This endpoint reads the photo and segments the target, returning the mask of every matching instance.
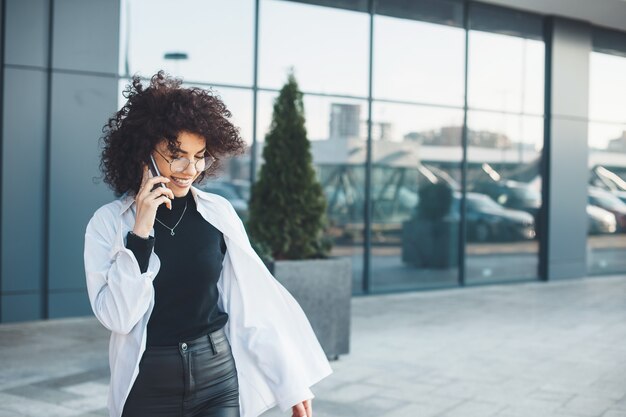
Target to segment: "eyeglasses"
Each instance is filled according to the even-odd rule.
[[[187,158],[183,157],[174,159],[170,161],[165,156],[155,149],[156,152],[160,155],[169,163],[171,172],[180,173],[186,170],[188,166],[193,162]],[[212,164],[218,159],[216,158],[209,154],[209,155],[197,160],[194,165],[197,172],[201,172],[209,169]]]

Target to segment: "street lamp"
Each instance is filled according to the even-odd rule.
[[[179,71],[179,62],[188,59],[188,54],[184,52],[166,52],[163,57],[165,60],[174,61],[174,62],[173,66],[176,74],[176,76],[180,76]]]

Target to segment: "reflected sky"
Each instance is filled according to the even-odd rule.
[[[124,69],[127,59],[131,75],[137,72],[146,77],[162,69],[184,77],[188,81],[223,83],[252,86],[253,74],[254,2],[250,0],[221,1],[212,0],[123,0],[121,7],[122,16],[121,51],[121,72],[125,75]],[[164,53],[181,52],[188,54],[188,59],[179,61],[165,60]]]
[[[383,16],[376,16],[374,26],[374,79],[373,94],[374,98],[447,105],[463,107],[464,96],[464,59],[465,31],[459,28]]]
[[[125,74],[127,64],[129,72],[149,76],[162,68],[191,82],[251,87],[253,82],[254,10],[253,0],[137,0],[123,0],[120,73]],[[259,87],[278,90],[285,81],[288,69],[293,66],[302,91],[367,98],[369,39],[369,15],[363,13],[275,0],[261,0],[260,5],[259,63]],[[375,16],[373,94],[375,98],[457,107],[462,108],[463,99],[464,29],[382,16]],[[489,129],[504,133],[515,142],[533,143],[537,149],[544,135],[540,116],[535,119],[501,114],[502,112],[542,116],[543,112],[544,66],[544,42],[490,33],[470,31],[470,42],[468,98],[470,109],[493,110],[494,114],[475,112],[471,119],[472,129]],[[606,148],[610,140],[621,136],[626,120],[626,58],[592,52],[590,62],[590,119],[600,122],[589,127],[589,138],[591,147]],[[374,123],[393,122],[393,139],[398,140],[411,131],[427,131],[439,126],[459,125],[457,118],[445,116],[445,112],[433,111],[434,116],[409,108],[377,105],[374,110]],[[367,117],[366,102],[345,98],[306,96],[307,129],[312,140],[327,139],[331,103],[362,103],[361,116],[364,122]],[[215,88],[231,109],[246,141],[252,143],[252,105],[250,89]],[[259,96],[257,139],[262,142],[271,118],[273,93],[262,92]],[[163,59],[166,52],[183,52],[189,55],[187,60],[173,61]]]
[[[624,137],[624,144],[622,151],[626,150],[626,58],[592,51],[590,58],[589,117],[591,121],[589,125],[589,147],[597,149],[607,149],[612,140]]]
[[[543,115],[544,85],[544,43],[540,41],[484,32],[470,31],[469,42],[469,71],[468,104],[470,108],[500,110],[518,113],[522,112],[537,115]]]
[[[284,1],[261,1],[259,47],[259,83],[261,87],[278,89],[285,83],[288,70],[293,67],[301,90],[329,94],[336,94],[368,97],[369,18],[368,14],[316,6],[306,5]]]
[[[626,58],[597,52],[592,52],[590,58],[590,99],[589,118],[594,121],[626,123]]]

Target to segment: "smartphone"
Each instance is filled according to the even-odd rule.
[[[156,163],[152,155],[150,155],[149,169],[152,175],[152,177],[160,176],[161,175]],[[155,184],[151,190],[152,191],[158,187],[160,186],[164,188],[167,188],[165,184],[166,183],[160,182],[156,184]]]

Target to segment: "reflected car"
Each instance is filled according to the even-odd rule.
[[[198,188],[204,191],[220,195],[228,200],[233,206],[236,212],[243,221],[246,221],[248,217],[248,203],[237,191],[236,187],[228,182],[224,181],[208,181],[207,183],[199,185]]]
[[[514,241],[535,239],[536,234],[534,217],[530,214],[521,210],[508,209],[497,203],[491,198],[484,194],[469,192],[467,195],[467,206],[466,221],[469,241],[483,242],[496,241]],[[458,216],[460,205],[460,193],[454,192],[453,206]]]
[[[626,232],[626,204],[621,200],[610,192],[596,187],[588,187],[588,204],[597,206],[612,213],[616,219],[618,232]]]
[[[586,208],[588,219],[588,234],[608,234],[615,233],[617,229],[617,223],[615,215],[609,211],[594,205],[588,204]]]
[[[622,202],[626,203],[626,191],[613,190],[609,190],[609,192],[619,198]]]
[[[541,204],[541,194],[536,190],[532,188],[526,183],[510,180],[495,182],[481,182],[474,185],[471,191],[487,195],[500,205],[510,209],[521,210],[533,215],[536,220]]]
[[[624,171],[614,168],[610,170],[603,166],[594,166],[590,172],[590,184],[610,192],[621,200],[626,203],[626,182],[616,171],[622,171],[622,176]]]
[[[229,182],[235,189],[240,197],[245,201],[249,201],[250,197],[251,187],[249,180],[238,179],[234,179]]]

